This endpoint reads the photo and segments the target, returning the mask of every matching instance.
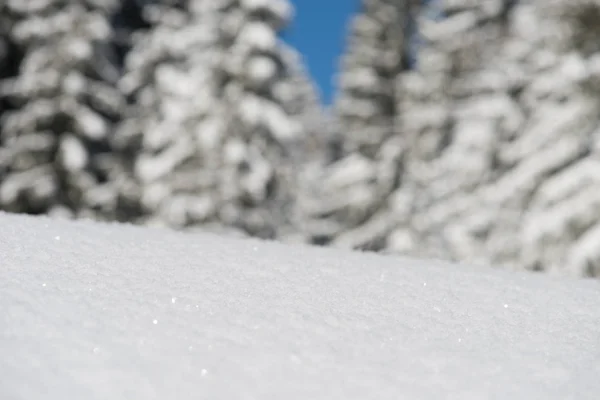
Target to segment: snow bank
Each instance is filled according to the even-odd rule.
[[[182,234],[160,230],[0,214],[0,399],[69,399],[428,399],[598,399],[600,395],[600,292],[597,281],[560,280],[547,276],[410,260],[404,258],[218,237],[211,234]]]

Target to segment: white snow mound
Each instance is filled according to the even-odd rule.
[[[538,275],[381,256],[242,239],[223,238],[212,234],[186,234],[128,226],[0,214],[0,400],[119,399],[289,399],[600,399],[600,291],[596,280],[564,280]]]

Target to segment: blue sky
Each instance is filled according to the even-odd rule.
[[[283,36],[285,40],[296,48],[304,55],[307,66],[312,76],[316,81],[320,88],[323,102],[329,104],[335,87],[335,73],[338,68],[338,59],[345,46],[344,42],[347,31],[347,24],[352,14],[358,10],[359,0],[290,0],[295,8],[295,17],[293,23],[286,31]]]

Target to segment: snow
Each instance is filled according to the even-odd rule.
[[[596,399],[600,394],[600,294],[597,281],[562,279],[548,276],[448,264],[440,261],[418,261],[405,258],[223,237],[207,233],[182,234],[166,230],[0,213],[0,399],[11,399],[257,399]]]

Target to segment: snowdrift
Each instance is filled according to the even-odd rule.
[[[0,399],[68,399],[362,399],[600,399],[600,289],[596,280],[562,280],[546,276],[454,265],[436,261],[426,262],[396,257],[220,237],[212,234],[185,234],[138,227],[0,214]]]

